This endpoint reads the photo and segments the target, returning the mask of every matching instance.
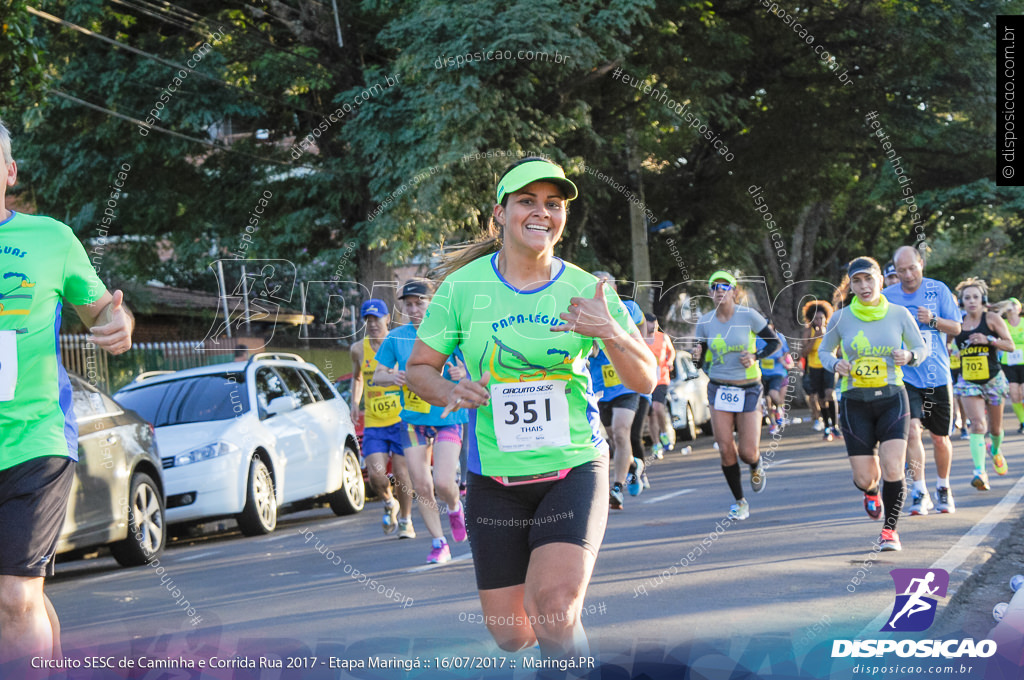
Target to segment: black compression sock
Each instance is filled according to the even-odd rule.
[[[743,494],[740,467],[738,462],[729,466],[722,465],[722,470],[731,491],[737,501],[743,499]]]
[[[882,487],[882,497],[885,513],[884,529],[895,529],[899,515],[902,509],[905,492],[905,480],[901,479],[898,481],[891,481],[883,480]]]

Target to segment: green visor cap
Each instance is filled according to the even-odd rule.
[[[737,285],[737,281],[735,277],[729,273],[723,270],[720,270],[713,273],[708,280],[709,286],[718,280],[724,281],[735,288]]]
[[[506,195],[518,191],[533,182],[540,181],[548,181],[560,187],[564,193],[567,201],[574,200],[578,195],[577,187],[574,183],[566,178],[563,169],[549,161],[537,160],[524,163],[507,172],[500,180],[496,193],[496,201],[499,205]]]
[[[1013,303],[1011,304],[1021,305],[1021,303],[1016,297],[1012,297],[1008,299],[1008,302]]]

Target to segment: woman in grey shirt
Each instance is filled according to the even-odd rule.
[[[712,426],[721,458],[722,469],[736,502],[730,507],[729,518],[740,520],[749,518],[749,504],[743,496],[739,458],[749,465],[751,489],[756,493],[763,490],[766,479],[759,452],[762,413],[761,406],[762,387],[759,360],[772,355],[781,345],[775,332],[769,327],[766,319],[753,309],[736,304],[737,280],[726,271],[716,271],[709,279],[710,293],[715,309],[702,316],[696,326],[695,336],[699,346],[696,357],[709,377],[708,401],[711,406]],[[762,338],[767,342],[760,352],[756,352],[756,337]],[[733,437],[734,429],[738,434],[738,446]]]
[[[881,294],[883,278],[878,262],[869,257],[859,257],[849,263],[846,276],[835,297],[837,307],[846,299],[848,291],[854,293],[851,302],[831,316],[817,353],[825,370],[839,373],[840,420],[855,484],[864,494],[865,511],[873,519],[886,518],[878,542],[882,551],[902,550],[896,527],[905,494],[904,466],[909,426],[909,403],[900,366],[918,366],[927,357],[927,348],[916,321],[905,307],[889,303]],[[837,347],[841,348],[841,360],[833,354]]]

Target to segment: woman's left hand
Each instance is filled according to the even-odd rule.
[[[564,332],[575,332],[583,336],[602,339],[614,337],[617,326],[611,316],[604,293],[605,279],[599,279],[595,287],[595,293],[592,298],[580,297],[571,297],[569,309],[558,316],[566,323],[551,327],[551,331]]]
[[[742,351],[739,358],[741,364],[746,368],[751,367],[757,360],[755,355],[747,351]]]
[[[449,367],[449,376],[452,381],[457,383],[468,376],[468,371],[459,359],[455,357],[453,365]]]
[[[892,351],[891,355],[896,366],[904,366],[910,363],[913,357],[912,353],[908,350],[902,349],[897,349]]]

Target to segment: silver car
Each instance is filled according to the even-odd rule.
[[[109,545],[112,556],[123,566],[144,565],[162,552],[166,541],[164,492],[160,458],[157,449],[153,427],[137,414],[120,406],[112,399],[75,374],[68,374],[72,387],[72,402],[79,429],[78,451],[79,461],[76,466],[67,513],[56,552],[64,553]]]

